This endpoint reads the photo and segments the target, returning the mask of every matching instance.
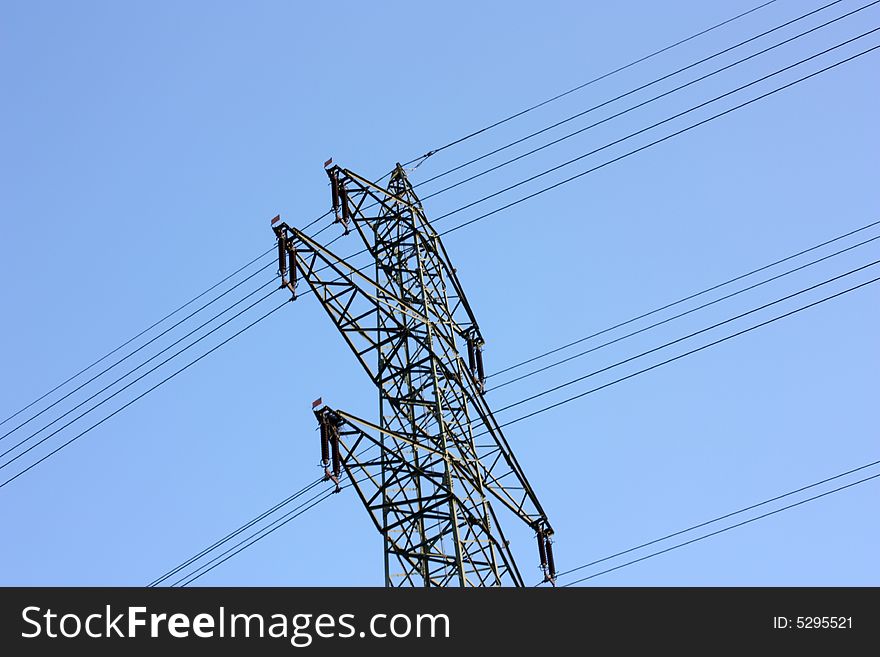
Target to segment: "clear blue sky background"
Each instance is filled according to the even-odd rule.
[[[328,208],[325,158],[370,176],[758,4],[753,2],[475,3],[4,2],[0,11],[1,150],[2,408],[5,417],[273,244],[268,219],[278,213],[302,227]],[[876,52],[450,235],[446,241],[488,341],[485,360],[491,372],[880,218],[877,191],[879,101]],[[877,435],[878,287],[871,286],[511,427],[509,438],[557,529],[557,561],[564,570],[879,458]],[[314,299],[307,297],[287,307],[0,491],[0,583],[7,585],[140,585],[148,582],[318,476],[313,398],[371,418],[376,394]],[[879,585],[878,480],[590,581],[597,585]],[[353,493],[336,496],[198,580],[213,585],[382,585],[381,541]],[[425,203],[429,216],[436,216],[879,25],[880,5]],[[410,175],[418,181],[801,14],[821,3],[782,1],[438,155]],[[880,241],[490,394],[498,407],[880,258]],[[879,42],[877,33],[742,93],[449,218],[437,228],[449,227]],[[502,422],[877,275],[877,266],[774,308],[503,414]],[[93,422],[284,298],[282,292],[5,469],[3,479]],[[636,96],[639,101],[863,4],[849,1]],[[538,580],[534,542],[506,520],[528,581]],[[634,104],[629,98],[507,152],[511,155]],[[68,407],[67,402],[1,442],[7,448]],[[442,180],[452,182],[506,158],[503,153]],[[138,355],[150,355],[183,333],[179,329]],[[355,249],[353,236],[334,245],[343,255]],[[271,277],[268,270],[240,288],[247,291]]]

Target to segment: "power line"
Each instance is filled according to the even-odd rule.
[[[499,427],[505,427],[535,416],[620,383],[709,348],[798,313],[879,281],[879,277],[867,281],[824,298],[734,333],[632,373],[550,405],[500,424]],[[475,434],[476,437],[484,434]]]
[[[197,358],[140,394],[94,424],[79,433],[33,463],[0,484],[0,488],[4,487],[72,443],[134,403],[215,351],[229,342],[233,339],[279,310],[289,302],[285,301],[224,340]]]
[[[7,418],[2,422],[0,424],[1,425],[15,417],[22,412],[40,401],[60,388],[107,358],[118,351],[163,322],[190,305],[203,296],[211,291],[243,270],[263,257],[269,254],[274,249],[269,249],[258,256],[245,265],[223,279],[173,311],[136,335],[131,338],[121,345],[103,356],[92,363],[50,390],[46,393]],[[637,63],[666,50],[689,40],[714,29],[748,14],[770,3],[766,3],[755,8],[712,27],[705,30],[699,33],[661,50],[655,53],[614,71],[596,79],[598,80],[625,69],[634,64]],[[308,224],[306,226],[303,230],[306,230],[322,219],[330,214],[329,210]],[[828,5],[823,6],[823,7],[791,21],[790,23],[801,19],[811,14],[837,3],[833,2]],[[186,319],[182,320],[153,340],[149,341],[151,342],[165,334],[169,331],[188,319],[195,313],[191,313]],[[55,405],[62,400],[58,400],[53,404],[46,408],[37,415],[41,414],[50,408],[55,406]],[[332,224],[329,224],[319,231],[316,235],[320,234],[332,226]],[[92,381],[98,377],[94,377],[74,391],[75,392],[83,387],[83,386]],[[591,83],[587,83],[565,93],[566,94],[583,87]],[[559,96],[544,102],[544,104],[563,96]],[[515,118],[515,116],[512,116],[502,122]],[[70,393],[61,399],[63,399],[68,397],[74,393]],[[771,32],[783,26],[780,26],[769,31]],[[333,239],[330,243],[339,239],[338,237]],[[129,356],[140,350],[139,348]],[[522,113],[518,113],[516,116],[520,115]],[[204,306],[198,310],[204,309]],[[21,425],[12,431],[18,429]],[[496,124],[500,126],[500,123]],[[104,370],[105,373],[108,370]],[[9,435],[10,432],[5,435]],[[115,365],[118,364],[119,360]],[[431,195],[436,195],[437,193]]]
[[[68,383],[109,357],[182,310],[187,307],[265,256],[275,250],[274,247],[264,252],[241,267],[166,315],[120,345],[108,352],[33,401],[23,407],[2,421],[1,426]]]
[[[688,87],[800,38],[877,4],[880,0],[875,0],[865,5],[745,57],[656,96],[545,144],[425,196],[420,199],[425,201],[554,145]],[[453,172],[484,159],[566,123],[661,82],[683,72],[804,19],[843,0],[835,1],[795,18],[701,59],[608,100],[584,110],[461,164],[440,173],[412,186],[417,188]],[[375,202],[366,207],[374,207],[379,204]],[[322,229],[319,233],[329,228],[331,224]],[[330,244],[340,238],[338,235]]]
[[[880,26],[870,30],[750,82],[632,133],[511,185],[437,217],[435,221],[441,220],[569,165],[699,109],[724,98],[853,42],[880,30]],[[758,101],[880,48],[880,44],[810,74],[693,124],[655,141],[550,186],[442,233],[447,234],[521,202],[539,195],[643,150]]]
[[[601,330],[509,366],[488,375],[487,379],[494,377],[558,352],[632,323],[708,293],[806,254],[880,224],[880,219],[868,224],[800,251],[734,277],[725,281],[684,297]]]
[[[105,360],[209,293],[244,270],[275,250],[274,246],[260,254],[222,279],[167,314],[163,317],[66,379],[0,422],[1,426],[47,397],[65,385]],[[251,278],[269,267],[270,263],[247,277],[186,317],[164,331],[137,349],[93,377],[77,388],[2,436],[0,440],[41,414],[97,378],[206,308]],[[306,230],[322,219],[329,215],[332,211],[327,211],[305,226],[302,230]]]
[[[708,122],[742,107],[743,107],[788,87],[820,74],[843,63],[850,61],[858,57],[868,53],[880,47],[880,46],[874,46],[874,47],[835,63],[825,68],[810,74],[764,94],[739,105],[724,111],[709,118],[692,125],[639,148],[595,167],[585,172],[582,172],[570,178],[557,183],[549,187],[512,202],[502,207],[458,225],[440,234],[442,235],[447,234],[471,224],[482,219],[492,215],[502,210],[554,188],[571,181],[597,169],[624,158],[650,147],[693,128]],[[875,31],[880,28],[876,28],[860,36],[826,50],[798,63],[798,64],[813,58],[819,55],[829,51],[862,37]],[[438,220],[457,212],[462,208],[461,208],[438,218]],[[521,184],[527,181],[522,181],[514,186]],[[475,203],[472,203],[467,206],[462,207],[469,207]],[[726,96],[733,92],[729,92]],[[706,101],[710,103],[714,101]],[[490,197],[485,197],[483,200]],[[792,68],[790,66],[786,68]],[[791,65],[796,66],[797,64]],[[643,132],[643,130],[638,132]],[[490,196],[498,195],[496,194]]]
[[[233,532],[203,550],[161,577],[150,583],[147,587],[153,587],[209,553],[281,508],[300,497],[320,483],[328,480],[323,476],[252,519]],[[301,507],[297,507],[274,521],[265,527],[255,531],[249,538],[253,537],[295,512]],[[237,544],[211,561],[200,566],[197,570],[213,562],[248,540],[248,538]],[[368,447],[356,453],[354,457],[360,457],[373,447]],[[191,573],[180,580],[174,582],[171,586],[175,585],[193,574]],[[349,487],[350,483],[340,487],[340,491]]]
[[[880,263],[880,259],[823,281],[747,311],[716,323],[643,352],[637,355],[628,358],[551,388],[498,409],[499,413],[541,397],[583,380],[643,357],[717,328],[801,295],[876,265]]]
[[[755,7],[653,52],[581,84],[566,91],[513,114],[430,151],[405,163],[404,167],[417,162],[493,129],[508,122],[602,80],[621,72],[690,41],[755,12],[762,8],[774,3],[777,0],[771,0]],[[842,0],[837,0],[819,9],[821,10]]]
[[[653,125],[614,142],[612,144],[622,141],[656,126],[694,110],[716,100],[720,99],[770,77],[826,53],[880,30],[880,27],[871,30],[818,53],[801,60],[796,63],[778,70],[775,72],[740,87],[734,90],[721,95],[711,100],[696,106]],[[880,46],[876,46],[870,49],[827,67],[777,89],[728,110],[687,128],[674,134],[678,134],[713,119],[749,104],[756,100],[767,96],[780,90],[814,76],[818,74],[856,57],[874,50]],[[596,152],[607,147],[607,145],[574,159],[568,162],[545,171],[537,175],[517,183],[498,192],[496,192],[479,200],[466,205],[438,217],[436,221],[442,220],[443,218],[447,217],[475,204],[509,190],[524,183],[546,174],[561,167],[583,158],[585,156]],[[486,215],[481,216],[448,230],[440,234],[446,234],[483,218],[498,211],[494,210]],[[526,199],[543,192],[553,187],[538,191]],[[585,175],[582,173],[569,180]],[[662,141],[670,137],[667,136],[658,141]],[[525,199],[521,199],[513,203],[519,202]],[[557,183],[554,187],[563,183]],[[503,207],[508,207],[513,204],[508,205]],[[644,148],[638,150],[643,150]]]
[[[42,459],[36,463],[27,468],[23,471],[16,475],[11,479],[5,482],[1,485],[0,486],[1,487],[5,485],[11,481],[19,476],[25,472],[30,469],[49,456],[50,456],[55,453],[62,448],[80,436],[76,436],[78,437],[76,437],[67,443],[66,443],[53,452]],[[109,416],[97,424],[103,423],[102,422],[104,421],[113,415],[115,415],[116,412],[118,412],[129,405],[141,397],[138,397],[136,398],[124,406],[119,409]],[[276,310],[280,309],[281,306],[279,306],[279,307],[273,310],[269,313],[266,314],[268,315],[265,315],[259,320],[256,321],[260,321]],[[191,363],[185,367],[180,370],[174,374],[173,373],[172,377],[174,376],[181,371],[182,371],[182,369],[185,369],[196,362],[198,361],[193,361],[193,363]],[[18,455],[9,462],[0,467],[5,467],[5,465],[7,465],[18,458]],[[132,355],[141,349],[148,345],[144,345],[131,354],[128,355],[130,356]],[[198,575],[191,580],[190,581],[190,582],[193,581],[199,577],[201,577],[201,574],[205,574],[203,573],[202,573]],[[207,355],[207,353],[211,353],[210,351],[205,354],[198,359],[196,360],[199,360],[206,355]],[[46,409],[45,409],[38,414],[39,415],[45,412],[48,408]],[[111,395],[111,397],[114,396],[120,392],[122,391],[120,390],[121,391],[116,391],[118,392],[113,394],[115,395]],[[87,430],[86,431],[91,430],[89,429],[93,428],[98,425],[94,425]],[[459,226],[453,229],[451,230],[455,230],[461,227],[462,226]],[[68,395],[63,398],[62,397],[62,401],[64,399],[72,393],[69,393]],[[51,404],[53,405],[49,407],[50,408],[56,404],[59,402],[55,402],[55,404]],[[78,390],[87,384],[82,384],[84,385],[79,388],[76,389]],[[163,335],[172,329],[167,329],[169,330],[162,334]],[[154,339],[147,343],[148,344],[157,338],[154,338]],[[318,500],[319,501],[314,503],[316,504],[323,500]],[[245,328],[248,328],[254,324],[252,324]],[[34,448],[30,448],[26,451],[31,451],[29,450]],[[220,346],[226,342],[222,343],[221,344],[221,345],[218,345],[218,347]],[[265,252],[267,253],[271,252],[271,248],[270,251]],[[176,326],[180,324],[180,322],[178,322],[178,324],[174,326]],[[95,377],[92,377],[94,378],[89,381],[94,380]],[[164,381],[158,384],[161,385],[161,383],[164,383]],[[152,390],[156,387],[149,389]],[[45,440],[49,437],[42,439]],[[191,333],[187,335],[191,335],[193,333]],[[69,414],[72,411],[68,411]],[[55,420],[57,422],[59,418]],[[324,230],[327,228],[325,226],[325,229],[321,229]],[[232,291],[230,290],[226,292],[229,293],[227,292]],[[70,426],[68,425],[70,424],[66,425],[64,426]],[[864,51],[867,52],[871,52],[869,51]],[[847,61],[849,60],[845,60],[843,61]],[[501,191],[505,191],[507,190],[503,190]],[[450,232],[452,231],[448,231],[446,232]],[[264,297],[264,299],[266,298],[268,297]],[[180,321],[184,321],[186,320],[182,320]],[[92,410],[94,409],[90,409],[90,411]],[[65,416],[61,416],[62,418]],[[873,50],[874,48],[870,49]],[[106,390],[107,388],[103,389]],[[100,391],[99,393],[96,394],[100,394]],[[322,499],[326,499],[326,496],[325,498]],[[326,216],[326,215],[327,214],[323,215]],[[199,340],[195,341],[198,342],[198,341]],[[213,350],[214,349],[210,350],[213,351]],[[128,357],[129,356],[125,357],[128,358]],[[119,381],[119,379],[116,380]],[[95,396],[91,397],[94,398],[94,397]],[[274,530],[275,529],[271,530],[274,531]],[[768,4],[770,3],[765,3]],[[861,53],[864,54],[866,53]],[[810,77],[812,76],[807,76]],[[805,79],[807,78],[802,78]],[[752,102],[754,101],[749,101]],[[473,222],[468,222],[471,223]],[[311,225],[313,224],[308,224]],[[262,254],[265,255],[267,254]],[[869,281],[872,282],[874,281]],[[192,316],[191,314],[190,317]],[[202,336],[205,337],[207,336]],[[231,336],[234,337],[236,336]],[[201,337],[200,340],[202,339]],[[188,345],[191,346],[193,345]],[[163,361],[166,362],[168,361]],[[168,380],[167,378],[166,381]],[[128,387],[127,385],[126,388]],[[123,390],[125,389],[124,387]],[[146,391],[149,392],[151,391]],[[49,394],[51,393],[46,393]],[[56,434],[51,434],[54,435]],[[79,435],[81,436],[82,434]],[[44,441],[39,441],[42,442]],[[261,539],[256,539],[259,540]],[[878,29],[880,29],[879,27]],[[867,34],[869,34],[868,32]],[[879,45],[878,47],[880,47]],[[827,52],[826,50],[825,52]],[[804,61],[806,61],[805,59]],[[830,66],[829,68],[831,68]],[[827,70],[826,68],[825,70]],[[446,216],[445,214],[444,216]],[[877,280],[876,278],[875,280]],[[224,294],[226,294],[225,292]],[[245,298],[247,298],[246,296]],[[284,305],[283,303],[282,305]],[[197,310],[196,312],[198,312]],[[173,326],[172,328],[174,328]],[[243,330],[245,330],[244,328]],[[238,335],[237,333],[236,335]],[[161,337],[160,335],[159,337]],[[195,344],[194,342],[193,344]],[[160,353],[162,353],[161,351]],[[180,353],[179,351],[178,353]],[[125,360],[124,358],[123,360]],[[149,362],[148,360],[147,362]],[[144,364],[146,364],[145,362]],[[153,371],[152,369],[151,371]],[[169,378],[171,378],[170,376]],[[87,383],[89,383],[88,381]],[[112,383],[111,385],[113,385]],[[102,390],[101,392],[103,392]],[[146,394],[145,392],[144,394]],[[142,394],[141,396],[143,396]],[[59,401],[61,401],[60,399]],[[106,401],[105,399],[104,401]],[[102,401],[101,403],[103,403]],[[82,417],[81,415],[80,417]],[[77,419],[79,419],[78,417]],[[28,421],[30,421],[29,419]],[[63,426],[62,428],[64,428]],[[85,433],[84,431],[83,433]],[[8,435],[7,433],[6,435]],[[40,444],[39,442],[38,444]],[[19,456],[21,456],[20,454]],[[310,506],[309,508],[311,508]],[[207,572],[206,570],[205,572]],[[187,583],[189,583],[188,581]],[[184,585],[186,585],[185,583]],[[239,284],[240,286],[240,283]],[[203,325],[204,327],[204,324]],[[216,350],[216,347],[215,348]],[[154,357],[155,359],[155,356]]]
[[[200,312],[271,266],[271,263],[254,272],[230,288],[160,333],[155,336],[145,343],[90,378],[52,403],[30,417],[26,420],[4,434],[0,438],[1,441],[60,403],[117,366],[145,348]],[[206,324],[223,314],[242,301],[246,299],[257,291],[264,288],[275,281],[273,280],[263,285],[255,291],[236,302],[197,328],[202,328]],[[171,347],[165,349],[132,370],[129,371],[128,374],[138,369],[161,353]],[[193,333],[191,332],[171,345],[173,346]],[[56,420],[40,429],[36,433],[50,426],[60,418],[56,418]],[[99,394],[108,388],[107,387],[95,394]],[[3,454],[0,454],[1,459],[9,450]],[[121,379],[117,379],[111,386]],[[78,408],[83,402],[72,410]]]
[[[839,0],[807,13],[710,55],[605,101],[569,116],[564,119],[549,125],[440,173],[413,186],[419,187],[498,153],[636,93],[734,50],[774,32],[800,21],[839,2]],[[830,25],[877,4],[879,0],[875,0],[865,5],[794,36],[779,42],[672,89],[543,145],[423,197],[423,201],[473,180],[584,132],[695,84]]]
[[[847,63],[878,49],[880,44],[848,57],[725,110],[609,160],[473,218],[440,232],[439,236],[445,236],[561,186],[653,147],[687,132],[798,84],[818,76],[843,64]],[[432,221],[433,224],[461,211],[535,179],[578,160],[622,142],[657,126],[782,72],[879,30],[878,26],[870,31],[848,40],[754,81],[657,123],[628,135],[575,158],[501,190],[439,216]],[[363,248],[347,256],[348,260],[368,252],[368,248]],[[328,246],[341,238],[345,234],[340,234],[325,246]],[[329,267],[325,266],[315,271],[323,271]]]
[[[147,585],[149,587],[154,587],[193,563],[223,544],[231,540],[257,523],[281,508],[296,500],[322,482],[324,478],[318,478],[298,491],[257,516],[240,527],[201,551],[167,572]]]
[[[298,506],[268,526],[269,529],[249,542],[247,538],[219,555],[189,575],[174,582],[171,586],[187,586],[226,561],[269,535],[335,494],[335,488],[326,492],[320,493]],[[340,490],[350,487],[351,483],[343,485]]]
[[[618,570],[686,546],[746,525],[782,512],[822,498],[827,496],[862,484],[880,477],[880,473],[873,475],[788,505],[721,529],[675,545],[628,562],[581,578],[564,585],[569,586]]]
[[[552,409],[556,407],[587,395],[615,384],[655,369],[661,366],[675,361],[697,352],[704,350],[710,347],[756,329],[797,313],[830,300],[838,297],[876,282],[880,281],[880,277],[873,279],[844,290],[796,309],[765,321],[761,323],[747,328],[730,335],[726,336],[711,343],[701,346],[657,364],[651,366],[639,371],[620,378],[616,380],[603,385],[585,392],[563,401],[533,412],[526,415],[500,424],[499,427],[505,427],[525,419]],[[856,469],[828,479],[813,485],[817,485],[836,478],[864,468],[856,468]],[[250,545],[259,540],[260,540],[279,527],[275,527],[264,535],[256,539],[247,545]],[[193,581],[202,575],[215,567],[220,564],[217,563],[198,575],[198,576],[189,581]],[[811,486],[806,487],[779,497],[782,497],[795,493],[810,487]],[[774,498],[773,500],[769,500],[760,504],[763,504],[780,498]],[[725,516],[709,522],[714,522],[728,516]],[[235,554],[233,554],[219,562],[221,563]],[[475,437],[485,434],[485,432],[477,434]],[[347,487],[351,484],[346,484],[343,488]],[[316,504],[324,500],[319,500],[314,504]],[[874,463],[862,467],[868,467]],[[749,508],[754,508],[758,504]],[[703,525],[700,525],[694,528],[697,528]],[[657,539],[661,541],[665,539]],[[328,494],[324,499],[329,496]],[[188,581],[184,586],[189,583]],[[241,543],[237,544],[241,546]],[[249,546],[245,546],[243,549]],[[632,549],[638,549],[637,547]],[[608,557],[609,559],[614,557]],[[286,524],[286,522],[281,524]],[[665,538],[672,537],[670,536]]]
[[[544,171],[532,177],[508,187],[468,204],[457,208],[445,214],[438,217],[434,220],[436,222],[486,200],[547,174],[559,168],[563,167],[625,140],[679,117],[682,115],[700,108],[709,103],[714,102],[773,76],[783,72],[795,66],[799,65],[849,43],[854,40],[864,37],[876,30],[874,30],[847,41],[839,44],[833,47],[802,60],[782,69],[780,69],[766,76],[713,99],[667,119],[636,132],[616,141],[550,169]],[[632,91],[612,99],[573,116],[561,122],[552,125],[523,139],[527,139],[559,125],[579,116],[583,115],[600,107],[643,89],[686,70],[757,39],[808,17],[816,13],[841,2],[843,0],[837,0],[821,7],[777,26],[769,30],[757,35],[728,48],[671,73],[637,88]],[[767,48],[747,57],[688,83],[654,98],[648,101],[643,102],[609,118],[602,121],[603,122],[625,113],[633,110],[657,99],[686,87],[750,59],[824,27],[840,20],[878,3],[880,0],[875,0],[870,3],[804,32]],[[423,200],[430,198],[487,173],[507,164],[515,160],[520,159],[537,151],[532,151],[514,159],[485,171],[453,185],[428,195]],[[478,160],[493,154],[517,143],[523,140],[519,140],[489,153],[461,166],[464,166]],[[415,185],[415,187],[425,184],[441,176],[456,170],[462,167],[456,167]],[[362,249],[349,256],[351,258],[366,253],[367,249]],[[340,234],[331,240],[326,246],[330,246],[344,235]],[[332,227],[333,223],[324,227],[317,235]],[[557,140],[535,150],[540,150],[559,141]],[[594,124],[578,131],[578,133],[589,128],[599,124]],[[406,163],[409,164],[421,158],[417,158]],[[451,232],[459,227],[457,227],[447,232]],[[816,74],[824,72],[826,68]],[[374,202],[370,207],[376,206]],[[434,152],[440,152],[437,148]],[[794,82],[799,82],[806,78]],[[323,216],[327,216],[328,212]]]
[[[197,577],[200,576],[199,574]],[[793,311],[796,312],[798,311]],[[855,289],[854,287],[853,289]],[[753,326],[752,328],[754,328]],[[257,540],[259,540],[258,538]],[[875,280],[876,280],[876,279],[875,278]],[[872,280],[872,282],[873,282],[873,281]],[[836,295],[835,294],[835,296],[836,296]],[[772,320],[771,319],[771,321],[772,321]]]
[[[877,4],[880,0],[875,0],[870,3],[762,50],[682,85],[569,134],[430,194],[424,197],[423,201],[443,193],[578,134],[632,111],[682,89],[827,26]],[[529,135],[476,158],[464,164],[445,171],[414,186],[418,187],[470,164],[476,162],[539,134],[570,121],[659,82],[803,19],[840,2],[836,1],[814,10],[732,46],[609,100],[578,113]],[[674,119],[741,90],[849,43],[847,41],[736,89],[637,132],[603,146],[492,194],[440,216],[434,220],[437,221],[547,174]],[[349,257],[358,256],[366,250],[362,250]],[[339,234],[328,245],[341,238]],[[861,38],[870,32],[854,38]]]
[[[257,288],[244,297],[177,340],[164,348],[139,365],[96,392],[67,411],[0,454],[0,458],[4,457],[65,417],[74,412],[96,397],[124,379],[142,367],[181,342],[236,306],[270,285],[271,281]],[[1,470],[16,460],[105,403],[192,347],[273,294],[274,289],[260,299],[211,330],[157,365],[130,382],[55,431],[49,434],[6,462],[0,465]]]
[[[627,549],[568,570],[557,573],[557,578],[565,576],[584,569],[630,553],[669,539],[721,521],[810,489],[872,467],[880,464],[880,460],[877,460],[787,492],[708,520]]]
[[[441,235],[447,234],[483,219],[511,206],[550,190],[561,185],[571,181],[607,165],[646,149],[652,146],[667,140],[674,136],[681,134],[693,128],[725,115],[784,89],[785,89],[805,80],[809,79],[838,66],[880,48],[879,44],[828,66],[782,86],[758,96],[732,108],[727,109],[720,113],[712,116],[697,123],[691,125],[671,134],[661,138],[639,148],[617,157],[593,168],[562,181],[517,200],[490,212],[467,221],[443,232]],[[810,59],[814,58],[819,55],[839,47],[880,29],[879,27],[851,39],[810,57],[786,68],[790,68]],[[511,423],[518,421],[527,417],[531,417],[532,413],[528,415],[510,422]],[[438,218],[438,220],[449,215],[453,213],[448,213]],[[0,485],[1,488],[12,480],[9,480]],[[744,86],[749,86],[755,83],[750,83]],[[522,184],[521,182],[513,186]],[[723,95],[729,95],[730,92]],[[770,76],[765,76],[763,79]],[[0,467],[5,467],[5,465]]]
[[[439,152],[498,126],[610,76],[625,70],[746,16],[777,1],[771,0],[698,32],[571,89],[483,128],[433,150],[431,154]],[[48,396],[93,367],[103,361],[210,292],[273,251],[275,248],[270,248],[219,281],[170,312],[163,317],[77,372],[0,422],[1,426]],[[315,219],[302,229],[306,230],[330,214],[329,210]],[[422,157],[408,161],[406,165],[412,164]],[[321,233],[332,225],[332,223],[319,231],[316,235]]]
[[[485,392],[490,392],[530,377],[624,340],[680,318],[736,296],[807,268],[872,242],[880,238],[878,235],[830,254],[763,280],[728,294],[642,328],[578,353],[509,380],[490,388]]]

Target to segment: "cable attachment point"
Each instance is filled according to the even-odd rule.
[[[540,567],[544,575],[543,582],[548,582],[555,587],[556,572],[552,546],[552,542],[550,538],[550,532],[543,526],[539,526],[536,532],[540,562]]]
[[[343,421],[326,406],[314,411],[316,417],[319,423],[321,451],[321,463],[325,474],[324,481],[331,480],[336,485],[335,493],[339,493],[341,488],[339,479],[342,471],[342,463],[340,447],[339,427]]]
[[[293,301],[297,298],[296,291],[297,278],[296,257],[296,248],[288,233],[289,228],[286,223],[275,224],[280,221],[280,215],[277,215],[272,221],[272,228],[276,235],[277,243],[278,265],[278,273],[281,278],[281,284],[278,289],[287,287],[291,292]]]
[[[416,169],[430,157],[437,152],[435,150],[431,150],[419,158],[418,162],[412,167],[411,171],[414,171]]]
[[[471,328],[466,334],[466,338],[468,353],[468,363],[471,374],[476,380],[480,392],[482,393],[485,388],[485,373],[483,359],[482,349],[485,343],[475,328]]]
[[[343,182],[339,177],[339,166],[335,166],[326,170],[330,181],[331,186],[332,206],[334,217],[334,223],[343,223],[345,234],[349,235],[350,214],[350,210],[347,191]]]

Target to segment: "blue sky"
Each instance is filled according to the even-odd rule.
[[[551,3],[381,3],[220,3],[5,2],[0,12],[2,279],[2,417],[6,417],[272,245],[268,219],[279,212],[291,225],[306,226],[330,205],[322,163],[328,158],[368,177],[759,4],[755,2]],[[460,230],[444,240],[487,338],[486,367],[492,372],[879,219],[876,185],[879,104],[876,51]],[[880,458],[877,443],[878,290],[869,286],[509,427],[507,435],[557,530],[556,556],[562,571]],[[148,582],[319,476],[312,399],[372,418],[376,395],[313,298],[291,304],[0,490],[0,583],[7,585],[140,585]],[[587,582],[592,585],[879,585],[876,480]],[[201,585],[382,585],[381,541],[351,492],[334,497],[199,579]],[[425,202],[432,218],[661,120],[880,25],[880,4]],[[780,1],[431,158],[410,175],[415,183],[827,3]],[[879,259],[878,241],[872,243],[489,394],[495,409]],[[445,220],[438,229],[465,221],[879,43],[879,32]],[[865,4],[844,0],[799,23],[420,189],[428,193]],[[653,355],[499,415],[503,422],[877,276],[875,266]],[[68,439],[285,298],[279,293],[6,468],[3,479]],[[106,376],[0,442],[8,448],[116,377]],[[530,582],[539,578],[529,533],[511,529],[520,566]],[[204,313],[157,341],[140,355],[149,356],[211,316]],[[812,254],[817,258],[880,233],[876,227]],[[355,249],[353,235],[334,244],[342,255]],[[238,289],[246,291],[272,277],[266,271]]]

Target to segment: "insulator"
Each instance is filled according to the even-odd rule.
[[[347,227],[349,223],[350,218],[347,191],[344,185],[340,185],[340,189],[339,190],[342,208],[342,218],[343,224]]]
[[[485,382],[485,374],[484,370],[482,352],[482,348],[480,347],[476,349],[476,353],[477,367],[478,378],[480,382]]]
[[[320,423],[321,445],[321,463],[326,467],[330,461],[330,454],[328,432],[328,426],[325,417],[321,416],[319,421]]]
[[[539,552],[540,559],[540,563],[542,570],[545,570],[547,565],[547,558],[545,544],[545,536],[543,531],[539,531],[537,535],[537,540]]]
[[[339,183],[338,178],[334,172],[332,173],[328,171],[330,175],[332,195],[332,206],[334,214],[338,216],[339,202]]]
[[[339,439],[338,428],[334,426],[331,426],[331,430],[332,464],[333,474],[337,477],[339,477],[341,473],[341,459],[339,445]]]
[[[551,581],[555,580],[556,571],[555,570],[555,565],[552,548],[552,543],[548,537],[546,540],[546,550],[548,569],[548,577]]]
[[[286,240],[279,236],[277,241],[278,247],[278,258],[279,274],[283,279],[285,275],[286,271],[286,243],[285,245]]]
[[[475,350],[473,340],[470,338],[467,339],[468,357],[469,367],[471,372],[474,372],[476,368],[475,354]]]

